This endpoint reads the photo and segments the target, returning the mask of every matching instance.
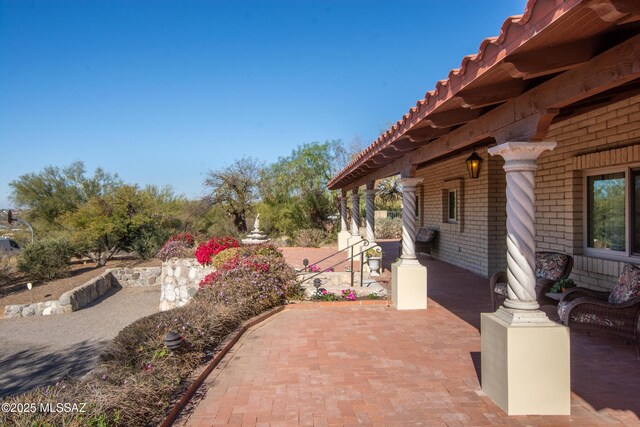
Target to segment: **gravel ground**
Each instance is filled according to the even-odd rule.
[[[68,314],[22,318],[0,319],[0,397],[26,391],[38,385],[52,384],[66,376],[80,376],[92,368],[105,345],[124,327],[138,319],[158,311],[160,295],[160,286],[155,287],[114,289],[82,310]]]

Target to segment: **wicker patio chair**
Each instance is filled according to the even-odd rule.
[[[573,330],[579,330],[589,332],[601,332],[620,337],[629,342],[635,343],[637,353],[640,358],[640,344],[638,338],[638,323],[640,316],[640,267],[626,263],[620,275],[616,287],[610,292],[600,292],[578,287],[569,289],[563,296],[558,306],[558,313],[562,322]]]
[[[536,252],[536,266],[535,270],[536,278],[536,295],[539,305],[556,305],[557,301],[546,296],[553,284],[559,280],[564,278],[568,278],[571,273],[573,265],[573,257],[566,254],[555,252]],[[493,274],[490,280],[490,291],[492,299],[494,312],[501,305],[508,296],[507,291],[507,276],[504,270]]]
[[[437,236],[438,230],[432,227],[422,227],[417,229],[415,237],[415,253],[425,253],[431,256],[431,249],[434,242]],[[402,241],[401,239],[399,250],[399,256],[403,255],[402,254]]]

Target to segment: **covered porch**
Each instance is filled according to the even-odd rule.
[[[491,308],[487,279],[464,269],[426,257],[419,257],[419,261],[427,266],[429,285],[429,309],[421,311],[397,311],[389,307],[344,305],[335,307],[306,304],[291,307],[244,336],[206,383],[206,394],[182,425],[368,425],[379,426],[419,424],[433,426],[496,425],[534,426],[553,425],[637,425],[640,421],[640,383],[632,380],[640,375],[640,367],[633,348],[620,340],[577,333],[572,335],[572,387],[570,416],[507,416],[480,388],[480,313]],[[388,252],[397,251],[398,242],[382,242]]]
[[[399,310],[428,310],[428,301],[437,301],[430,266],[417,259],[415,243],[419,227],[434,227],[440,236],[432,256],[485,277],[506,270],[504,305],[481,315],[483,391],[509,415],[542,414],[565,415],[571,412],[569,394],[580,344],[571,341],[571,331],[548,318],[537,293],[537,253],[547,251],[576,262],[570,276],[582,287],[611,291],[619,278],[635,297],[638,282],[621,278],[640,276],[640,68],[640,2],[629,0],[529,0],[522,15],[506,18],[498,36],[482,40],[477,54],[468,56],[391,127],[331,180],[327,188],[342,191],[342,230],[346,233],[346,198],[350,191],[352,202],[352,225],[348,244],[357,241],[357,204],[361,187],[366,186],[368,200],[377,180],[399,175],[402,189],[402,256],[392,267],[392,306]],[[477,303],[470,294],[461,294],[455,304]],[[636,330],[621,321],[636,341]],[[609,303],[622,305],[626,300],[611,299]],[[477,291],[488,295],[488,285]],[[608,324],[598,317],[594,323]],[[370,223],[367,203],[367,232]]]

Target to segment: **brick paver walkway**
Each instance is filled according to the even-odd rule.
[[[479,377],[480,363],[479,312],[489,310],[488,280],[441,262],[424,259],[428,267],[429,307],[426,311],[400,312],[388,307],[314,307],[303,309],[288,309],[246,333],[202,387],[207,392],[192,413],[184,415],[178,424],[191,426],[240,425],[305,425],[372,425],[479,426],[484,425],[559,426],[640,425],[640,365],[633,346],[626,345],[619,340],[572,333],[572,417],[507,417],[481,390]]]
[[[572,417],[508,417],[481,392],[475,364],[479,361],[480,336],[475,328],[434,303],[424,312],[399,312],[387,307],[329,308],[325,307],[306,310],[285,310],[244,337],[221,369],[217,369],[208,380],[208,392],[189,419],[188,426],[237,425],[354,425],[359,424],[383,426],[402,425],[449,426],[476,425],[605,425],[617,422],[615,412],[595,412],[581,399],[573,398]],[[624,412],[620,420],[633,421]]]

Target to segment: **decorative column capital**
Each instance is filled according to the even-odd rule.
[[[365,195],[368,199],[369,198],[375,197],[376,191],[377,190],[372,189],[368,189],[366,190],[365,191]]]
[[[402,178],[398,180],[398,181],[402,188],[402,191],[415,191],[416,187],[422,183],[423,182],[423,178],[417,178],[414,177],[410,178]]]
[[[493,156],[497,155],[502,156],[505,160],[504,170],[508,172],[511,171],[534,171],[537,167],[536,161],[542,152],[549,150],[553,150],[557,144],[556,142],[507,142],[488,149],[488,153]]]

